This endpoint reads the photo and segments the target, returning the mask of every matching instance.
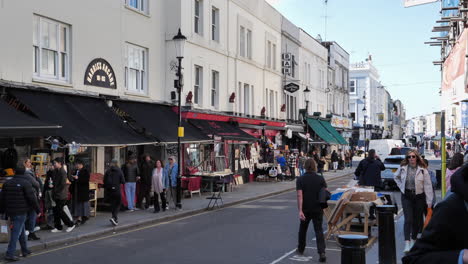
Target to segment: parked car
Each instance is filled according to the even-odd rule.
[[[381,176],[383,184],[384,189],[388,187],[392,188],[396,186],[395,180],[394,179],[394,175],[395,173],[400,167],[401,162],[405,159],[405,155],[389,155],[383,162],[385,166],[385,170],[381,173]],[[406,154],[407,150],[406,150],[405,154]]]

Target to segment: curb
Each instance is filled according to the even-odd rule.
[[[118,232],[124,232],[141,227],[159,223],[162,223],[206,212],[216,211],[231,207],[236,205],[269,197],[289,192],[295,190],[295,187],[291,187],[280,191],[276,191],[260,195],[239,200],[226,203],[220,208],[215,209],[208,211],[204,208],[198,209],[194,209],[171,215],[155,219],[148,219],[142,220],[128,224],[120,225],[116,227],[103,228],[101,230],[86,234],[74,235],[71,233],[69,237],[57,239],[50,241],[45,241],[38,244],[29,246],[29,249],[34,252],[72,244],[85,239],[90,239],[97,238],[102,236],[114,234]],[[340,179],[351,175],[352,173],[347,174],[327,179],[329,181]],[[6,254],[1,252],[0,256],[3,258]],[[20,252],[19,248],[16,252]]]

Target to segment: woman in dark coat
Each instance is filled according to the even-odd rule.
[[[75,161],[76,169],[73,174],[70,180],[71,184],[69,189],[72,196],[73,206],[72,205],[73,213],[74,218],[75,216],[77,224],[84,224],[88,219],[90,214],[89,197],[89,188],[90,174],[88,170],[84,166],[83,161]]]

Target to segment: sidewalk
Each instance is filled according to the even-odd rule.
[[[86,238],[93,238],[138,227],[167,221],[205,212],[207,206],[209,201],[205,198],[210,194],[204,193],[200,198],[197,194],[190,198],[186,198],[182,200],[183,210],[170,209],[160,213],[154,214],[152,209],[132,212],[125,212],[123,211],[119,213],[119,226],[114,227],[109,223],[110,212],[98,212],[96,217],[91,217],[89,221],[84,225],[78,227],[69,233],[64,232],[56,233],[52,233],[49,231],[38,231],[37,234],[41,239],[38,241],[28,241],[28,246],[33,252],[56,246],[73,243]],[[222,197],[225,207],[290,191],[295,189],[295,181],[286,181],[282,182],[252,182],[244,184],[234,188],[233,192],[226,192],[222,194]],[[333,172],[324,173],[325,180],[330,180],[346,176],[354,172],[354,168]],[[7,243],[2,243],[0,246],[0,254],[6,253]]]

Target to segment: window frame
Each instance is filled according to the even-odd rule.
[[[276,55],[276,51],[277,53],[276,48],[277,48],[276,43],[272,43],[272,69],[275,70],[276,70],[277,60]]]
[[[124,78],[124,86],[126,92],[131,93],[142,95],[148,95],[149,88],[148,81],[148,65],[149,52],[147,48],[130,43],[126,42],[125,49],[125,55]],[[131,61],[130,54],[130,48],[135,50],[133,51],[135,56],[135,52],[138,52],[141,59],[140,67],[131,67],[129,62]],[[136,71],[136,84],[135,89],[130,89],[129,82],[131,71]]]
[[[267,43],[267,59],[266,64],[267,68],[272,68],[272,59],[271,55],[272,51],[272,45],[271,41],[268,40]]]
[[[215,70],[212,70],[211,90],[210,99],[211,107],[214,107],[216,110],[219,106],[219,72]]]
[[[244,104],[243,111],[245,115],[250,115],[251,110],[250,107],[250,85],[246,83],[243,84],[243,88]]]
[[[212,41],[219,42],[220,42],[220,21],[219,17],[220,13],[219,8],[212,6],[211,13],[211,37]]]
[[[357,80],[353,80],[355,79],[349,81],[349,90],[350,94],[356,94],[357,82]],[[353,83],[353,85],[350,84]]]
[[[202,93],[203,87],[203,67],[199,65],[195,65],[194,68],[194,82],[193,99],[193,103],[197,105],[201,105],[203,101],[202,99],[203,97],[203,91]]]
[[[203,0],[194,0],[194,32],[200,35],[203,35]],[[198,10],[198,14],[197,11],[197,9]]]
[[[246,29],[244,26],[240,26],[239,33],[239,55],[242,57],[246,57]]]
[[[149,1],[147,0],[125,0],[125,6],[130,9],[137,12],[142,14],[149,15]],[[132,1],[133,2],[137,3],[137,5],[136,7],[132,5]]]
[[[59,21],[34,14],[33,17],[33,39],[32,43],[33,49],[33,58],[32,62],[33,66],[33,77],[39,79],[46,81],[53,81],[62,82],[67,84],[71,82],[71,47],[70,43],[71,35],[71,25]],[[47,40],[47,45],[42,42],[44,42],[43,35],[43,26],[45,22],[54,27],[55,35],[55,48],[50,46],[52,45],[50,37]],[[50,74],[44,71],[43,67],[44,61],[43,52],[53,52],[53,74]],[[48,30],[47,35],[49,36],[51,30]]]
[[[252,41],[253,33],[251,29],[247,29],[246,32],[246,56],[248,59],[252,59]]]

